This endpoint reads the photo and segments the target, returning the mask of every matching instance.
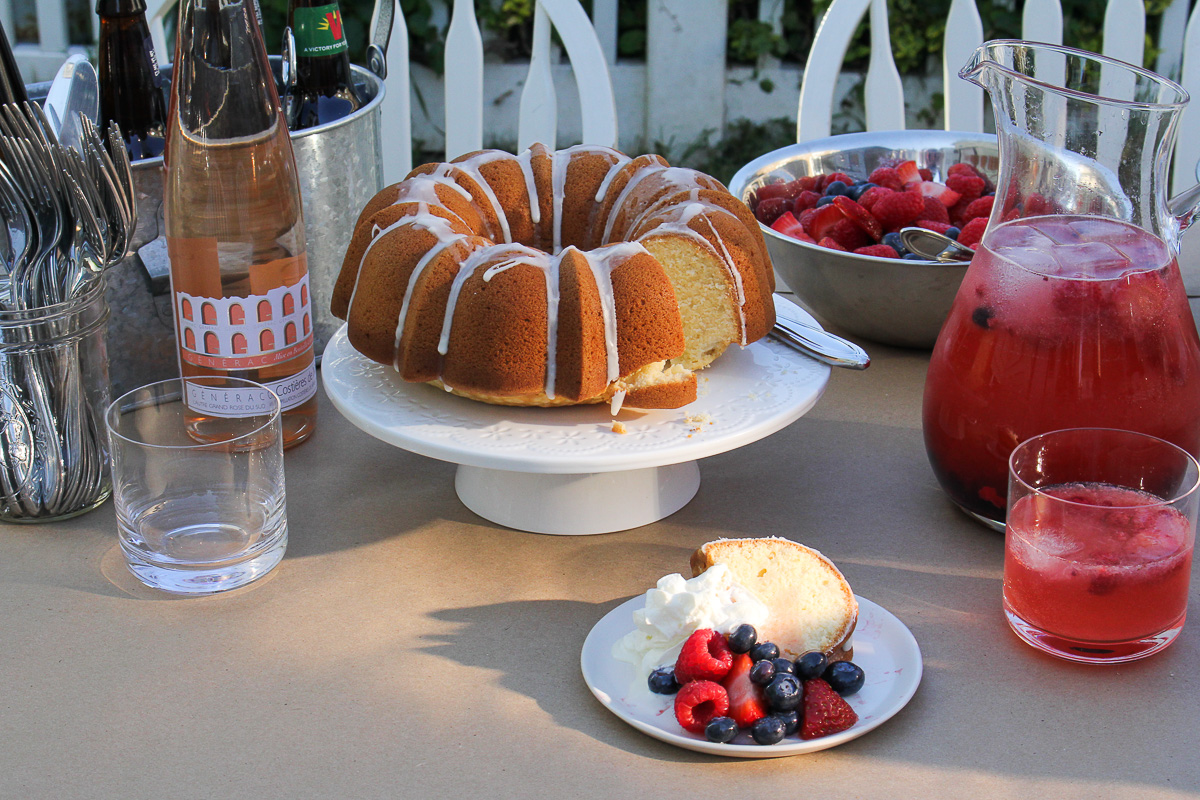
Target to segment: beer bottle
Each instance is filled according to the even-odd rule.
[[[285,88],[284,109],[290,130],[301,130],[332,121],[350,114],[363,104],[353,83],[347,46],[342,27],[342,17],[337,0],[289,0],[288,24],[294,43],[295,66]]]
[[[180,364],[188,395],[190,431],[198,438],[218,438],[229,406],[210,405],[203,391],[193,391],[192,376],[227,374],[264,384],[278,395],[282,408],[285,448],[305,440],[314,432],[317,418],[317,381],[305,233],[298,176],[289,134],[281,114],[279,99],[251,0],[181,0],[166,152],[165,224]],[[249,395],[242,410],[253,408],[257,398]]]
[[[96,10],[100,20],[98,67],[101,131],[111,121],[120,126],[131,159],[149,158],[161,155],[165,146],[166,126],[166,108],[162,88],[162,78],[145,16],[146,7],[145,0],[98,0]]]

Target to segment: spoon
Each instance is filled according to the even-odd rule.
[[[940,233],[920,227],[907,227],[900,230],[899,235],[904,246],[910,251],[929,260],[947,263],[969,261],[973,256],[975,251]]]

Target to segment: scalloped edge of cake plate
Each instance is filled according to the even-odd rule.
[[[395,373],[352,350],[343,325],[327,345],[321,369],[325,391],[339,412],[367,434],[411,452],[459,465],[454,487],[465,506],[484,519],[520,531],[561,535],[581,535],[614,532],[653,523],[680,510],[696,495],[700,484],[699,459],[750,444],[789,425],[817,404],[829,380],[830,368],[773,341],[766,339],[743,348],[733,348],[700,374],[699,399],[680,410],[622,410],[617,418],[625,424],[626,434],[612,432],[613,419],[606,404],[545,409],[492,406],[461,398],[424,384],[407,384]]]

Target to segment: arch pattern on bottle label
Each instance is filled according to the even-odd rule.
[[[306,273],[297,284],[274,288],[262,296],[213,298],[177,293],[175,301],[185,362],[225,369],[256,368],[288,360],[312,345],[312,326],[308,275]],[[200,320],[195,318],[195,308],[200,308]]]

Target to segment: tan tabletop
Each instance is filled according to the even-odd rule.
[[[920,399],[928,355],[867,344],[876,362],[864,373],[836,371],[819,406],[792,426],[758,443],[703,461],[700,494],[675,516],[641,529],[593,537],[553,537],[503,530],[467,512],[453,493],[454,467],[383,445],[352,427],[325,401],[316,437],[286,456],[291,544],[281,567],[256,585],[222,596],[183,600],[143,588],[126,573],[116,548],[112,504],[71,522],[0,530],[0,726],[0,798],[137,798],[728,797],[1114,797],[1199,797],[1200,622],[1194,621],[1171,650],[1131,667],[1087,668],[1037,654],[1010,634],[1000,611],[1002,537],[967,521],[942,495],[927,464],[920,431]],[[613,607],[650,587],[662,574],[686,570],[690,551],[714,537],[784,535],[819,548],[837,562],[857,592],[891,610],[912,629],[924,653],[924,680],[907,708],[874,732],[829,751],[774,760],[726,760],[685,751],[642,735],[605,710],[590,694],[578,670],[581,644],[592,625]]]

